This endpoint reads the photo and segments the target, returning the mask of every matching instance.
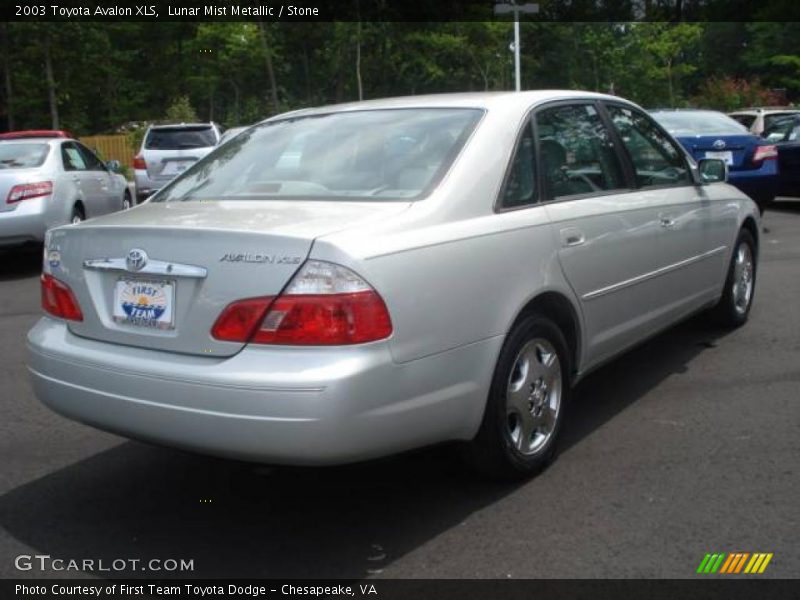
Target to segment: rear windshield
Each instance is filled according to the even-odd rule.
[[[353,200],[407,200],[422,197],[442,178],[482,115],[479,109],[432,108],[428,109],[393,109],[343,112],[286,119],[264,123],[247,130],[216,149],[158,194],[153,201],[278,199]]]
[[[651,114],[659,123],[673,135],[678,136],[727,135],[740,135],[750,133],[746,127],[725,114],[713,111],[680,111],[660,112],[656,111]]]
[[[216,145],[216,137],[213,128],[209,126],[200,126],[198,127],[184,127],[151,129],[148,133],[145,142],[145,149],[164,150],[173,150],[208,147]]]
[[[18,143],[0,143],[0,169],[33,168],[41,166],[44,162],[49,152],[49,145],[41,143]]]

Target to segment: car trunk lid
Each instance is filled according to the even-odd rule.
[[[68,322],[70,330],[79,336],[126,345],[196,355],[229,356],[239,351],[245,344],[215,340],[210,333],[214,323],[224,308],[233,301],[257,296],[277,296],[306,258],[316,237],[390,216],[408,207],[407,203],[381,203],[289,201],[275,202],[219,202],[149,203],[132,210],[89,221],[78,226],[58,228],[49,234],[47,271],[71,287],[81,307],[85,320]]]
[[[750,162],[755,148],[759,142],[758,137],[748,134],[744,135],[701,136],[686,138],[681,140],[690,151],[693,157],[697,160],[705,158],[720,158],[726,161],[731,169],[737,169],[752,168]]]

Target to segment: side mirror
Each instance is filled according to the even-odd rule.
[[[106,168],[110,171],[117,173],[120,171],[121,166],[120,161],[116,160],[110,160],[105,163]]]
[[[701,183],[706,184],[724,182],[728,181],[728,167],[725,161],[720,159],[707,158],[698,160],[698,170],[700,175]]]

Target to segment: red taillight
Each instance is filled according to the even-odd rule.
[[[75,297],[69,286],[48,274],[41,275],[41,292],[42,306],[45,312],[59,318],[76,321],[83,321],[82,313]]]
[[[53,185],[51,181],[43,181],[41,182],[15,185],[10,191],[6,199],[7,204],[13,204],[21,201],[38,197],[47,196],[51,195],[53,190]]]
[[[384,302],[374,290],[347,294],[280,296],[270,308],[260,327],[256,331],[252,343],[299,345],[340,345],[364,343],[388,337],[392,331],[392,325]]]
[[[220,340],[245,343],[251,339],[256,329],[262,321],[267,309],[273,300],[271,296],[237,301],[227,306],[220,315],[213,326],[211,333],[213,337]]]
[[[757,146],[753,156],[753,162],[760,162],[764,160],[773,159],[778,159],[778,153],[777,146],[773,145],[764,145],[762,146]]]
[[[133,160],[133,168],[137,170],[145,170],[147,167],[146,163],[144,159],[141,155],[136,155]]]
[[[235,302],[225,308],[212,329],[212,335],[216,339],[246,343],[292,345],[343,345],[364,343],[384,339],[392,334],[392,324],[386,305],[378,293],[356,274],[342,266],[318,261],[309,261],[297,273],[282,295],[277,298],[267,297],[248,299]]]

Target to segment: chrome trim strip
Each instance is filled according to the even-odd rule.
[[[617,291],[624,288],[641,283],[645,281],[665,274],[675,270],[702,260],[726,250],[728,246],[721,246],[704,253],[641,275],[632,278],[585,294],[581,298],[584,300],[591,300]]]
[[[207,278],[207,269],[203,267],[155,260],[149,260],[147,264],[141,269],[137,271],[131,271],[126,267],[126,258],[106,258],[102,259],[97,259],[85,260],[83,264],[84,269],[127,273],[132,274],[155,275],[202,279]]]

